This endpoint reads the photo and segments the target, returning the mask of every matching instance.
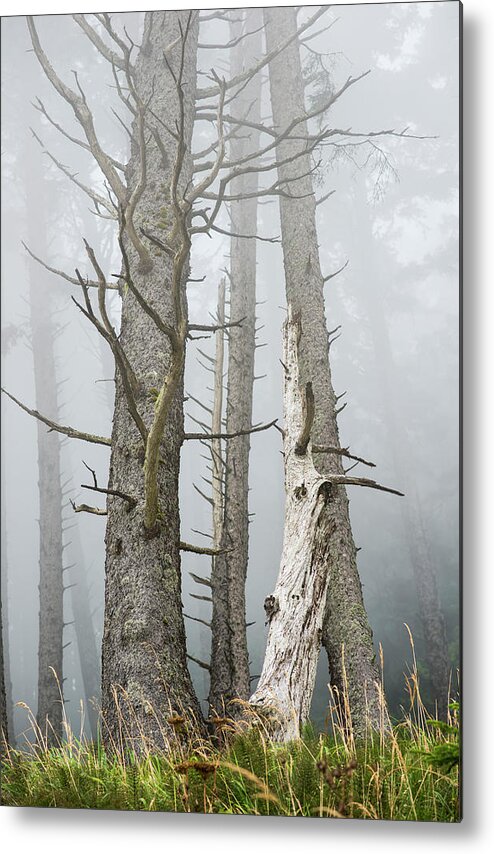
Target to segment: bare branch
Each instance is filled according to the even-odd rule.
[[[91,152],[120,202],[125,204],[126,194],[126,189],[118,175],[108,156],[101,147],[94,128],[94,123],[92,114],[83,95],[78,95],[59,78],[49,61],[41,46],[32,15],[28,16],[27,21],[35,54],[46,76],[58,93],[72,108],[78,121],[85,133]]]
[[[312,445],[312,453],[325,453],[339,455],[363,464],[370,467],[376,467],[375,464],[360,457],[354,455],[350,453],[348,448],[343,448],[328,446]]]
[[[76,505],[71,499],[70,502],[75,513],[84,512],[96,515],[103,516],[107,516],[107,510],[102,508],[94,507],[86,504]]]
[[[212,49],[216,50],[223,49],[228,49],[236,46],[242,41],[252,35],[256,34],[262,30],[262,26],[254,30],[249,31],[242,34],[236,38],[232,39],[225,43],[218,43],[216,44],[212,43],[208,44],[202,43],[198,43],[198,48],[203,49]],[[205,20],[202,17],[201,20]]]
[[[184,613],[183,616],[188,619],[198,622],[204,625],[209,628],[211,628],[211,623],[207,621],[197,617]]]
[[[99,194],[94,190],[86,185],[77,178],[77,173],[73,173],[52,154],[31,127],[31,132],[43,149],[45,153],[59,170],[94,202],[97,210],[102,207],[106,210],[112,219],[117,219],[115,209],[111,202],[103,196]]]
[[[404,497],[404,493],[394,489],[383,486],[373,480],[367,478],[349,477],[345,475],[336,475],[334,476],[330,476],[326,478],[328,482],[333,484],[354,485],[371,488],[400,496],[400,497]]]
[[[24,411],[48,426],[51,430],[65,435],[71,438],[79,439],[90,443],[111,446],[112,443],[110,438],[103,437],[77,430],[71,427],[61,425],[53,421],[40,413],[36,410],[28,407],[7,391],[6,389],[2,388],[1,391],[14,402]]]
[[[218,331],[235,327],[240,327],[247,317],[244,317],[239,320],[230,322],[212,325],[205,325],[189,323],[188,326],[189,331],[207,331],[213,333]]]
[[[79,280],[75,277],[73,277],[62,271],[52,267],[43,261],[31,251],[29,247],[22,240],[21,242],[23,246],[31,257],[45,269],[55,275],[56,275],[74,285],[79,286],[80,284]],[[86,287],[96,288],[100,287],[100,283],[96,281],[86,279]],[[112,290],[118,290],[118,284],[105,282],[105,288]]]
[[[263,431],[268,429],[276,425],[278,419],[274,419],[274,420],[266,424],[239,431],[232,433],[212,433],[208,434],[202,433],[184,433],[184,440],[201,440],[224,439],[231,439],[246,435]]]
[[[127,70],[127,65],[126,61],[123,57],[116,53],[104,42],[96,31],[87,21],[84,15],[80,14],[72,14],[74,20],[81,28],[102,56],[109,62],[122,70]]]
[[[84,466],[90,471],[93,477],[93,485],[81,484],[81,488],[88,489],[96,492],[121,498],[123,500],[128,504],[128,511],[133,510],[138,503],[136,499],[118,490],[98,487],[96,472],[82,460]]]
[[[327,7],[323,7],[318,10],[288,38],[283,41],[274,50],[267,54],[255,65],[225,83],[226,90],[239,85],[244,82],[250,79],[263,68],[276,56],[283,51],[286,47],[306,30],[320,17],[326,12]],[[197,100],[202,100],[213,97],[219,94],[219,86],[215,86],[197,90],[196,96]]]
[[[213,556],[222,552],[217,549],[210,548],[193,545],[185,542],[180,541],[180,550],[194,553],[204,555],[208,555]],[[197,577],[192,573],[189,574],[196,580]]]
[[[211,669],[210,665],[195,657],[188,653],[187,654],[187,658],[192,661],[198,665],[203,669],[207,670],[210,673]]]

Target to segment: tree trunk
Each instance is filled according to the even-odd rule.
[[[374,351],[376,376],[379,376],[378,395],[381,399],[388,446],[391,452],[397,479],[405,494],[405,499],[401,504],[401,514],[404,536],[407,543],[418,596],[420,618],[423,626],[426,660],[428,665],[433,699],[437,704],[438,713],[441,718],[446,719],[450,670],[445,623],[438,594],[435,568],[424,523],[423,514],[410,471],[405,462],[412,466],[414,456],[400,410],[392,402],[392,373],[396,371],[385,313],[382,288],[382,276],[378,263],[367,206],[367,196],[364,185],[360,181],[357,185],[355,203],[352,208],[355,225],[354,232],[359,234],[359,241],[355,241],[354,250],[362,284],[359,296],[367,316]],[[372,290],[368,285],[372,281]]]
[[[39,609],[38,688],[37,722],[49,745],[57,744],[62,736],[63,650],[63,564],[62,497],[60,474],[60,440],[57,432],[49,432],[44,424],[37,421],[39,512]],[[36,408],[58,422],[58,409],[54,344],[57,329],[53,319],[53,297],[52,284],[45,273],[30,258],[28,262],[30,315]],[[47,257],[47,236],[43,221],[36,217],[28,204],[28,244],[39,257]],[[32,169],[28,169],[28,193],[34,193],[39,201],[44,196],[42,184],[36,177]],[[28,157],[32,163],[32,151]]]
[[[86,565],[78,526],[75,525],[71,539],[71,556],[73,563],[68,573],[69,577],[72,609],[79,661],[86,703],[84,709],[91,738],[96,741],[98,730],[98,712],[97,705],[101,697],[101,686],[100,661],[91,611]]]
[[[335,394],[332,386],[329,362],[329,349],[316,226],[316,208],[310,171],[312,166],[310,155],[301,155],[295,161],[279,167],[278,174],[287,192],[302,198],[280,197],[280,208],[287,300],[301,316],[302,336],[299,348],[301,383],[312,382],[315,401],[315,414],[312,438],[315,445],[339,447]],[[344,486],[338,486],[324,510],[328,515],[327,528],[335,529],[327,559],[329,580],[327,604],[322,639],[328,655],[331,683],[342,697],[347,692],[353,727],[356,733],[362,733],[368,725],[379,728],[381,720],[379,678],[372,641],[372,633],[365,610],[349,516],[348,500]],[[285,129],[293,119],[304,114],[304,90],[298,42],[295,38],[285,50],[270,62],[270,84],[274,126],[279,131]],[[268,52],[296,31],[296,12],[293,8],[264,9]],[[314,454],[316,469],[323,474],[343,474],[340,455]],[[303,141],[283,140],[277,147],[278,159],[288,158],[304,148]],[[298,136],[308,135],[305,121],[297,125]]]
[[[250,436],[246,435],[227,440],[225,468],[225,510],[221,544],[224,552],[215,559],[213,599],[210,707],[219,714],[228,704],[228,713],[233,716],[241,711],[231,701],[237,699],[248,699],[250,691],[249,663],[246,630],[245,588],[248,562],[249,519],[248,508]],[[252,427],[252,416],[256,323],[256,240],[233,236],[231,241],[230,286],[230,320],[234,322],[243,319],[241,326],[228,329],[228,386],[226,410],[226,433],[234,433]],[[261,78],[258,73],[233,101],[230,109],[233,115],[240,118],[248,114],[249,121],[260,122]],[[257,201],[255,197],[231,202],[231,230],[233,234],[254,235],[257,231]],[[261,34],[257,33],[234,49],[231,66],[231,77],[235,76],[251,66],[261,53]],[[233,139],[230,148],[231,160],[238,160],[259,148],[259,132],[252,130],[249,139]],[[231,181],[231,195],[245,195],[257,192],[258,174],[254,171]],[[260,9],[246,10],[244,29],[248,32],[258,29],[262,22]],[[231,39],[237,38],[243,29],[240,21],[231,25]]]
[[[199,720],[200,712],[187,667],[185,634],[181,602],[180,537],[178,490],[180,455],[183,433],[183,363],[178,366],[178,383],[168,414],[160,444],[161,460],[158,473],[159,533],[156,537],[144,527],[143,443],[128,408],[120,374],[116,372],[116,391],[109,487],[132,497],[138,503],[132,508],[121,497],[109,496],[107,502],[105,613],[102,658],[102,691],[105,740],[110,746],[133,742],[138,750],[144,737],[154,747],[166,747],[173,730],[168,720],[173,713],[193,714]],[[161,236],[170,228],[170,184],[176,156],[176,141],[163,127],[175,128],[179,113],[177,89],[163,57],[167,46],[167,59],[177,76],[181,56],[182,42],[180,26],[185,33],[189,12],[146,12],[142,45],[136,65],[136,88],[143,102],[147,103],[161,122],[156,125],[161,135],[161,147],[151,138],[147,144],[147,179],[133,218],[137,229],[141,226]],[[172,363],[171,343],[139,305],[131,291],[124,289],[120,341],[139,382],[138,403],[147,428],[153,419],[156,393]],[[161,249],[152,249],[152,270],[142,264],[129,240],[125,240],[134,285],[172,328],[177,323],[171,285],[172,261]],[[182,194],[193,173],[190,151],[194,109],[197,13],[193,13],[184,51],[184,139],[186,150],[178,191]],[[127,171],[130,192],[135,188],[141,168],[134,150]],[[181,281],[183,306],[188,269],[184,270]]]
[[[284,395],[284,456],[286,497],[282,557],[277,583],[273,594],[266,599],[264,605],[269,626],[266,653],[258,686],[250,701],[253,706],[267,713],[273,713],[272,734],[274,738],[286,741],[299,737],[301,724],[308,720],[317,669],[329,576],[327,569],[335,528],[335,520],[330,510],[338,487],[330,484],[316,469],[312,459],[312,448],[309,440],[314,412],[311,383],[304,387],[301,382],[299,360],[299,342],[303,337],[300,319],[294,315],[290,305],[283,336]]]

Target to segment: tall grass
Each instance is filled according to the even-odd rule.
[[[167,721],[176,734],[166,750],[155,751],[143,741],[137,754],[122,743],[107,752],[100,743],[89,743],[80,732],[76,737],[64,715],[64,738],[59,747],[51,748],[29,710],[30,724],[29,743],[25,751],[5,747],[2,771],[2,803],[7,805],[109,809],[325,817],[450,822],[460,821],[459,790],[458,703],[451,703],[448,722],[433,721],[422,703],[416,666],[407,678],[410,706],[401,722],[393,726],[384,711],[380,731],[370,731],[360,740],[343,723],[346,709],[333,697],[330,705],[331,733],[317,733],[310,725],[305,727],[300,739],[282,745],[271,741],[267,721],[246,706],[242,721],[215,718],[215,735],[211,739],[203,738],[184,716],[174,714]]]

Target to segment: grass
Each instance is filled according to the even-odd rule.
[[[307,725],[300,739],[283,745],[271,742],[260,718],[252,717],[246,725],[225,721],[220,746],[190,733],[167,752],[146,752],[138,758],[130,753],[106,753],[102,746],[74,736],[66,724],[66,738],[60,747],[49,749],[40,734],[27,751],[7,749],[2,766],[2,803],[7,805],[119,810],[133,810],[380,819],[443,822],[459,822],[458,704],[451,703],[449,723],[432,722],[421,703],[417,683],[412,679],[413,704],[404,722],[379,733],[371,733],[358,743],[333,724],[333,735],[319,734]]]

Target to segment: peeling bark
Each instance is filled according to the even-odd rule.
[[[137,400],[148,430],[162,401],[156,399],[156,392],[173,368],[172,392],[161,435],[157,436],[160,459],[157,476],[158,519],[154,530],[147,530],[144,524],[147,507],[143,476],[144,450],[141,436],[130,414],[120,372],[116,371],[116,391],[109,487],[134,497],[137,502],[133,509],[118,496],[108,496],[107,502],[105,614],[102,659],[103,734],[108,745],[120,745],[122,741],[142,748],[142,737],[156,747],[165,747],[173,731],[167,720],[174,711],[201,718],[187,666],[185,635],[181,603],[180,539],[178,484],[181,445],[183,436],[183,359],[176,360],[169,338],[140,305],[133,292],[124,290],[120,342],[138,380]],[[161,144],[153,137],[146,145],[146,181],[133,215],[134,224],[151,233],[167,236],[174,223],[170,191],[178,144],[163,126],[173,128],[179,116],[179,101],[173,77],[163,59],[164,46],[171,45],[166,57],[177,76],[182,46],[180,24],[185,32],[189,12],[147,12],[142,45],[136,65],[136,87],[141,99],[165,125],[157,123]],[[155,244],[151,245],[152,268],[146,267],[130,239],[124,237],[132,278],[137,289],[172,329],[178,322],[172,282],[175,269],[173,259]],[[193,120],[196,67],[197,14],[193,12],[184,52],[184,160],[177,191],[182,194],[192,175],[190,148]],[[142,171],[135,145],[126,174],[131,192],[139,181]],[[180,280],[181,310],[186,313],[187,248],[181,247],[185,254]]]
[[[299,348],[301,383],[312,382],[315,401],[315,416],[312,436],[314,445],[340,447],[336,413],[336,401],[331,379],[328,339],[316,225],[316,208],[311,175],[312,162],[309,155],[303,155],[278,169],[278,175],[293,198],[279,197],[287,299],[300,314],[303,331]],[[349,515],[348,500],[343,485],[334,488],[334,499],[323,509],[328,515],[328,528],[336,527],[327,558],[329,581],[327,607],[323,627],[323,643],[328,655],[331,682],[342,696],[347,690],[354,731],[361,734],[369,724],[378,728],[381,721],[380,697],[377,685],[379,678],[372,641],[372,633],[365,610]],[[284,130],[294,118],[304,114],[304,93],[298,42],[294,40],[270,64],[270,87],[275,130]],[[292,8],[264,9],[267,50],[271,50],[296,30],[296,10]],[[316,453],[314,457],[316,468],[323,474],[343,475],[341,455]],[[277,147],[278,159],[287,158],[304,148],[303,141],[283,140]],[[299,136],[307,134],[307,122],[300,122],[297,126]],[[344,667],[342,659],[343,648],[345,656]]]

